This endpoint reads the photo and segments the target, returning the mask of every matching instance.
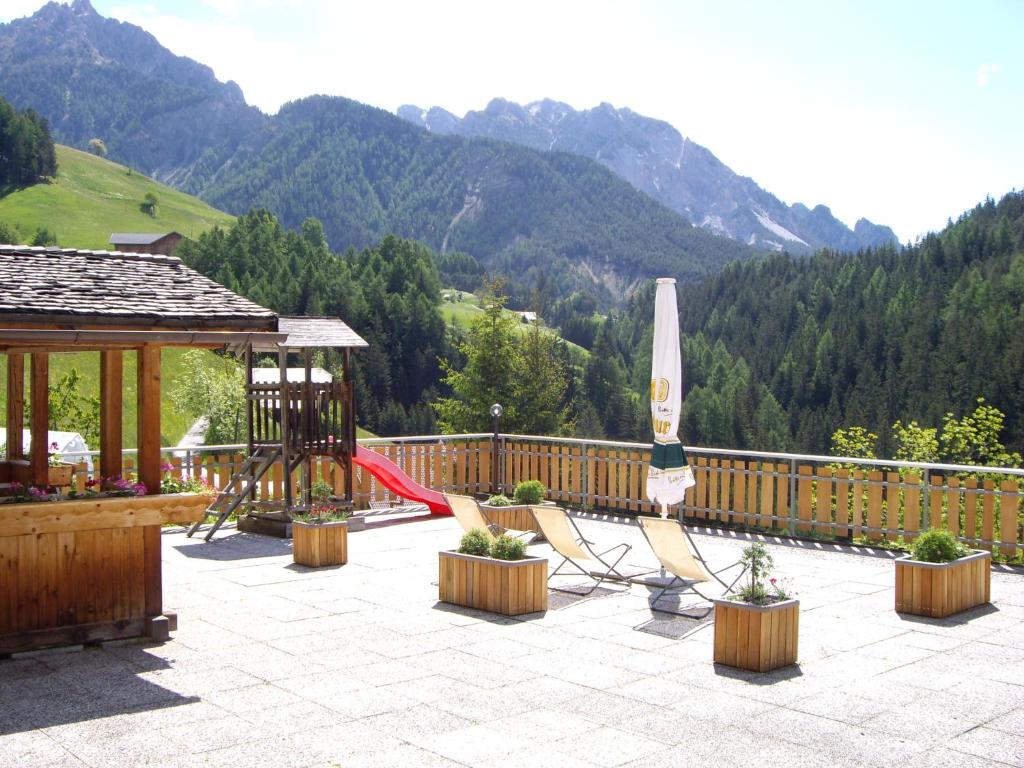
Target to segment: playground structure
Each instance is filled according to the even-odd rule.
[[[238,518],[238,530],[288,537],[292,515],[312,510],[313,463],[326,457],[339,465],[345,479],[341,504],[352,507],[353,471],[357,464],[374,475],[383,485],[407,500],[425,503],[433,513],[450,514],[441,494],[418,485],[390,460],[356,445],[354,388],[351,373],[351,352],[368,344],[338,318],[279,317],[278,332],[287,336],[284,341],[268,343],[257,340],[245,343],[235,350],[244,357],[246,373],[246,409],[247,457],[209,507],[206,515],[217,518],[204,536],[207,542],[234,511],[245,510]],[[337,382],[312,365],[314,349],[341,349],[343,358],[342,380]],[[275,474],[281,478],[281,499],[259,498],[260,481],[276,466],[280,467]],[[278,382],[269,382],[265,369],[253,368],[256,355],[269,352],[278,355]],[[302,367],[288,369],[289,355],[300,356]],[[292,482],[295,470],[302,472],[298,487]],[[195,523],[188,533],[193,536],[203,523]]]

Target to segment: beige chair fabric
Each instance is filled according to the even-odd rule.
[[[483,530],[493,539],[494,535],[493,527],[486,519],[476,500],[470,497],[452,494],[442,494],[457,520],[466,532],[475,528]]]
[[[580,595],[587,595],[593,592],[599,585],[610,578],[628,584],[628,578],[616,568],[632,547],[626,543],[620,544],[600,553],[593,550],[590,542],[585,539],[573,521],[564,510],[556,506],[530,506],[541,533],[557,554],[562,556],[563,560],[549,575],[549,581],[560,572],[563,566],[570,565],[581,573],[595,580],[595,584],[590,590],[581,592],[575,589],[564,589],[552,586],[553,590]],[[605,558],[617,550],[621,550],[614,562],[608,562]]]
[[[544,537],[553,548],[564,557],[576,560],[596,560],[592,555],[583,550],[579,542],[579,537],[570,527],[566,513],[560,508],[556,506],[532,506],[531,510]]]
[[[714,578],[695,556],[680,524],[675,519],[640,517],[639,521],[645,533],[652,550],[663,567],[680,578],[700,582],[710,581]]]

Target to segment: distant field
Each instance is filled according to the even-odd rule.
[[[175,409],[170,398],[181,377],[181,357],[190,350],[178,348],[165,348],[162,353],[161,446],[177,445],[191,425],[193,419]],[[82,378],[80,392],[87,396],[99,394],[99,352],[94,352],[51,354],[50,359],[50,380],[51,386],[73,368],[77,368]],[[135,373],[136,357],[135,352],[126,352],[124,356],[123,425],[123,443],[125,448],[137,448],[137,394]],[[0,381],[6,381],[7,356],[0,356]],[[0,413],[5,412],[6,398],[6,387],[0,387]],[[209,351],[202,351],[212,365],[215,361],[215,355]],[[26,382],[26,399],[29,395],[30,388]],[[26,360],[26,375],[31,364]],[[89,445],[90,449],[97,450],[99,446]]]
[[[27,242],[41,226],[56,234],[60,246],[96,249],[110,249],[109,237],[112,232],[159,232],[176,231],[187,237],[195,237],[217,224],[228,225],[235,218],[207,205],[198,199],[167,187],[123,166],[65,146],[57,145],[58,175],[53,183],[36,185],[0,196],[0,221],[17,229],[23,242]],[[148,191],[158,198],[157,215],[153,217],[141,211],[139,205]]]
[[[469,328],[473,321],[484,313],[478,296],[468,292],[447,288],[441,290],[442,298],[440,310],[446,324],[460,328]],[[580,359],[585,360],[589,357],[589,351],[571,342],[563,340],[570,349],[578,355]],[[517,326],[519,333],[526,333],[530,326],[526,323],[520,322]],[[519,313],[509,310],[504,310],[505,314],[515,316],[519,321]],[[544,332],[558,336],[557,331],[545,327]],[[449,297],[458,300],[448,300]]]

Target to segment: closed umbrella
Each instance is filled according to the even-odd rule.
[[[646,492],[648,499],[660,505],[662,518],[667,517],[668,506],[683,501],[686,489],[696,484],[682,446],[677,436],[682,398],[682,376],[675,280],[671,278],[659,278],[657,282],[650,396],[654,439],[647,479]]]

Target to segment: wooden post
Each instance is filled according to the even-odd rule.
[[[100,477],[111,477],[120,476],[123,470],[122,463],[123,442],[122,433],[123,387],[123,352],[119,350],[105,350],[100,352]]]
[[[302,466],[303,488],[302,505],[308,510],[312,510],[312,491],[311,487],[314,480],[313,473],[312,458],[315,440],[315,426],[314,401],[312,387],[312,373],[311,348],[307,346],[303,350],[304,372],[302,414],[302,440],[304,455]]]
[[[281,459],[283,467],[282,475],[284,507],[286,516],[290,519],[290,510],[294,506],[292,491],[292,480],[290,468],[290,443],[291,439],[290,418],[290,405],[287,376],[287,363],[288,351],[286,347],[280,347],[279,352],[280,404],[280,417],[282,449]]]
[[[49,448],[48,411],[48,352],[31,354],[31,445],[30,456],[32,485],[46,486],[48,482],[48,452]],[[20,442],[20,438],[15,435],[15,443]]]
[[[137,427],[138,460],[137,465],[139,482],[146,486],[148,494],[156,494],[160,493],[161,470],[160,452],[161,424],[160,396],[161,386],[161,348],[155,345],[144,345],[137,353],[138,422]]]
[[[22,437],[24,426],[24,354],[7,354],[7,417],[6,421],[7,435],[7,460],[24,459],[24,451]]]
[[[353,459],[356,449],[355,405],[354,396],[354,384],[351,369],[351,358],[350,349],[344,349],[343,374],[346,395],[344,416],[345,422],[345,449],[346,455],[345,470],[346,474],[345,481],[346,493],[345,497],[347,501],[353,501],[354,475],[354,464]]]

